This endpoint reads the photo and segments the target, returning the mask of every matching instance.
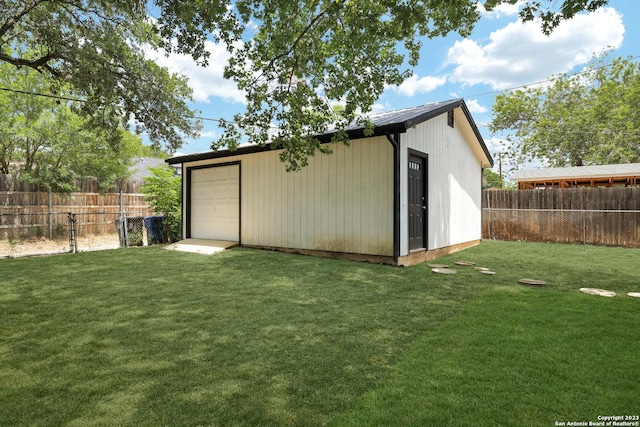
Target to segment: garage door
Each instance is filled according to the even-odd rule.
[[[240,220],[239,165],[229,165],[203,168],[191,170],[190,189],[191,208],[190,213],[190,237],[194,238],[218,240],[239,241]]]

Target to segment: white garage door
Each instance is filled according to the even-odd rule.
[[[232,165],[191,170],[191,207],[190,212],[191,238],[235,241],[239,241],[240,218],[239,179],[239,165]]]

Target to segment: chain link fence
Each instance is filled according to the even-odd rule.
[[[578,243],[598,245],[633,247],[640,247],[640,211],[636,210],[564,210],[542,209],[517,209],[483,208],[483,239],[524,241]]]
[[[0,258],[79,252],[113,249],[130,246],[142,246],[163,242],[160,230],[161,217],[149,215],[150,210],[143,211],[74,213],[70,212],[10,213],[0,213]]]

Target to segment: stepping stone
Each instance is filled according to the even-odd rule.
[[[485,267],[481,267],[477,266],[476,268],[475,266],[475,270],[482,271],[489,271],[490,269]]]
[[[546,285],[545,284],[547,283],[545,281],[533,279],[528,279],[524,278],[526,279],[520,279],[517,281],[521,284],[536,286]]]
[[[427,264],[428,267],[435,268],[447,268],[450,266],[443,264],[439,264],[435,263],[437,264]]]
[[[433,267],[432,272],[436,273],[445,274],[455,274],[457,273],[456,270],[451,269],[447,268],[434,268]]]
[[[471,266],[475,265],[475,263],[470,261],[456,261],[455,263],[456,265],[467,266]]]
[[[584,293],[594,295],[608,297],[615,297],[616,293],[615,292],[602,289],[594,288],[580,288],[579,290]]]
[[[481,270],[480,273],[487,275],[495,275],[496,273],[496,272],[488,270]]]
[[[630,297],[639,298],[640,298],[640,292],[630,292],[626,294]]]

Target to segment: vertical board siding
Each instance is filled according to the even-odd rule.
[[[279,151],[268,151],[257,153],[189,163],[185,167],[237,161],[241,161],[241,243],[248,245],[328,251],[389,256],[393,256],[393,152],[391,146],[384,136],[351,141],[350,146],[340,144],[332,145],[333,155],[318,154],[309,159],[309,165],[298,172],[287,172],[278,157]]]
[[[409,130],[401,138],[401,255],[409,254],[408,223],[408,148],[416,150],[428,155],[427,173],[427,219],[428,223],[427,238],[427,249],[431,250],[481,239],[482,232],[481,215],[481,163],[465,138],[461,129],[462,121],[466,120],[461,109],[455,109],[455,128],[448,126],[446,113],[422,123]]]

